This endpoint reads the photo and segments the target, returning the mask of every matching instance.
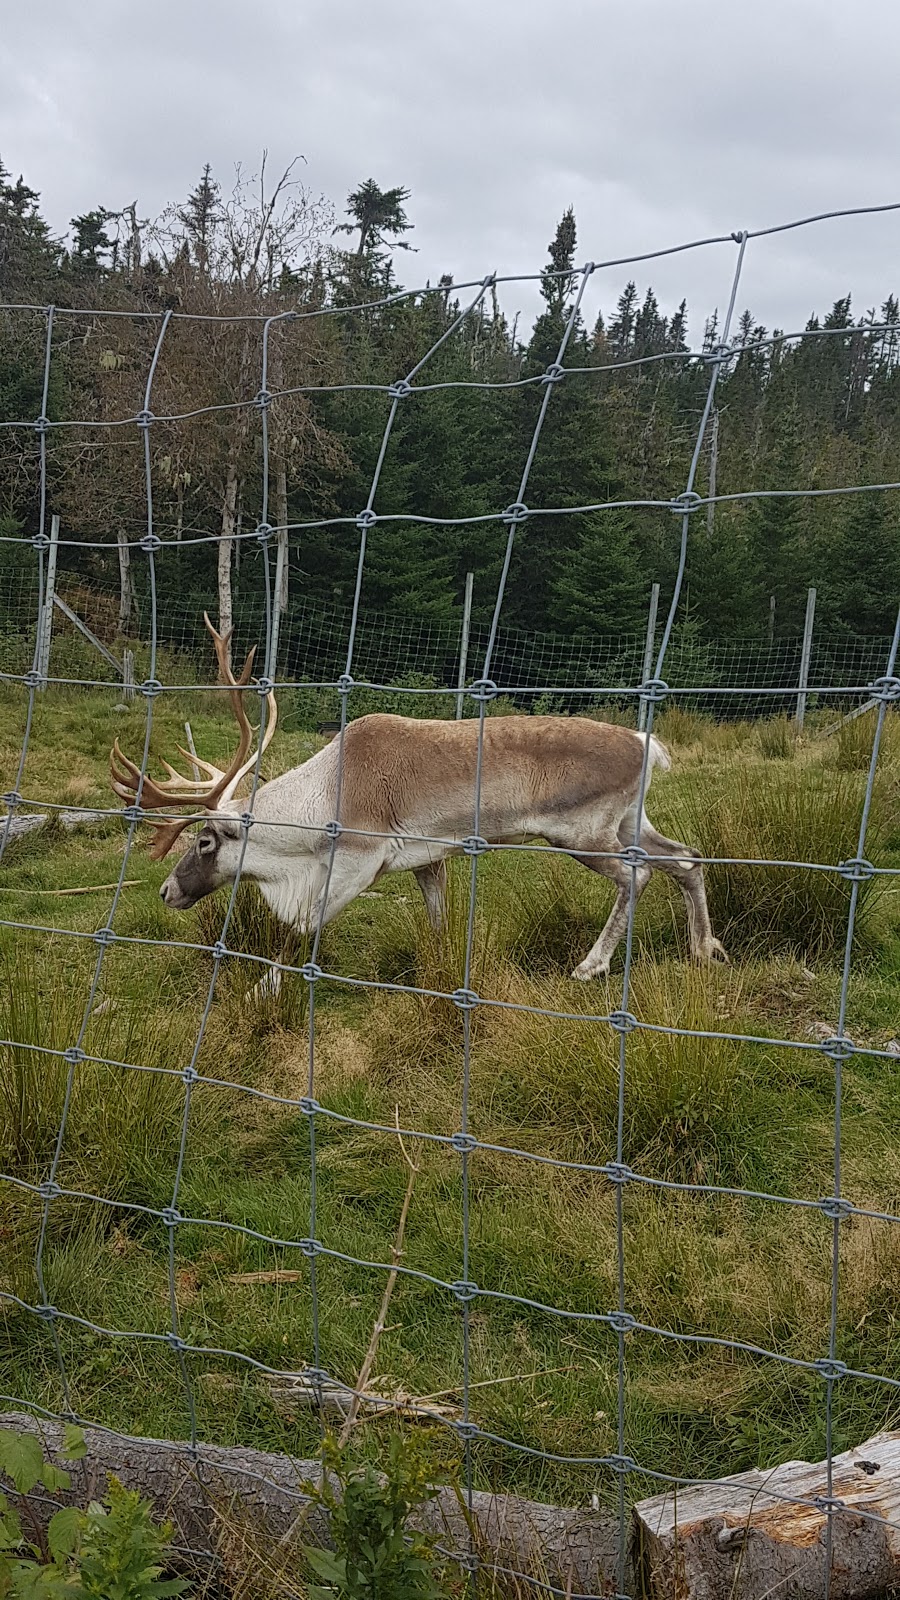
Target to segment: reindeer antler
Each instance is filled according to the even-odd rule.
[[[204,611],[204,622],[213,640],[219,667],[220,680],[229,686],[229,698],[240,732],[238,748],[225,771],[176,746],[179,752],[208,775],[205,779],[187,779],[166,761],[161,762],[170,776],[164,780],[154,780],[145,773],[141,787],[141,769],[122,752],[117,739],[109,756],[113,792],[130,803],[134,802],[140,789],[142,810],[150,810],[192,804],[212,812],[232,799],[242,779],[255,765],[259,757],[269,746],[277,725],[277,704],[273,690],[267,694],[268,714],[261,747],[248,755],[254,742],[254,734],[243,706],[242,691],[249,683],[256,647],[249,652],[239,678],[235,678],[228,659],[228,648],[232,630],[224,635],[219,634]],[[159,830],[149,855],[158,860],[165,856],[181,833],[195,817],[191,816],[175,820],[147,818]]]

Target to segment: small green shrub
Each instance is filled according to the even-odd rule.
[[[162,1600],[184,1594],[190,1587],[186,1580],[162,1579],[174,1531],[170,1524],[156,1525],[150,1504],[112,1478],[103,1502],[92,1501],[86,1510],[73,1506],[62,1507],[50,1520],[45,1534],[35,1518],[30,1529],[34,1539],[26,1537],[22,1520],[5,1495],[0,1494],[0,1593],[14,1600],[136,1600]],[[44,1458],[39,1441],[34,1436],[5,1429],[0,1430],[0,1470],[11,1479],[18,1494],[27,1498],[39,1485],[51,1493],[70,1488],[70,1474]],[[86,1454],[81,1430],[66,1424],[62,1459],[75,1462]]]
[[[369,1464],[352,1468],[345,1453],[331,1436],[324,1441],[322,1482],[303,1484],[313,1502],[328,1511],[334,1548],[331,1552],[309,1547],[305,1553],[312,1572],[322,1582],[309,1585],[310,1600],[441,1600],[448,1593],[441,1580],[443,1565],[430,1538],[409,1528],[409,1514],[435,1498],[437,1487],[422,1441],[396,1433],[391,1437],[382,1474]]]

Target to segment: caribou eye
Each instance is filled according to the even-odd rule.
[[[198,848],[200,853],[209,853],[216,849],[216,840],[210,835],[201,835],[198,840]]]

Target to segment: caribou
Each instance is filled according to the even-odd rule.
[[[246,808],[234,799],[242,780],[256,769],[278,726],[275,694],[269,691],[260,731],[252,729],[242,702],[256,653],[252,649],[238,678],[230,668],[229,635],[220,635],[204,614],[239,732],[238,747],[226,771],[177,747],[205,776],[187,779],[165,760],[167,779],[154,780],[123,754],[116,740],[110,758],[112,789],[132,807],[139,798],[141,812],[191,808],[193,815],[146,817],[158,830],[149,855],[162,860],[200,811],[206,817],[196,838],[172,869],[159,891],[166,905],[181,912],[239,876],[255,882],[277,919],[304,933],[326,924],[386,872],[410,870],[417,881],[431,925],[439,929],[446,913],[446,859],[461,852],[541,840],[612,881],[617,892],[607,923],[571,977],[582,981],[606,975],[628,923],[630,904],[638,899],[655,868],[674,878],[686,903],[691,954],[702,962],[728,958],[710,923],[702,867],[694,850],[654,830],[641,805],[641,773],[647,756],[645,791],[654,769],[669,770],[670,756],[657,737],[582,717],[516,715],[485,719],[481,738],[480,801],[476,811],[480,723],[474,719],[449,722],[371,713],[348,723],[341,734],[299,766],[257,787],[250,826],[242,819]]]

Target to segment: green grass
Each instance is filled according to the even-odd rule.
[[[471,1014],[469,1126],[486,1145],[469,1159],[470,1280],[515,1300],[478,1296],[470,1306],[472,1415],[488,1431],[554,1455],[602,1455],[616,1449],[616,1337],[578,1316],[617,1305],[616,1191],[599,1175],[505,1154],[509,1148],[572,1163],[603,1164],[617,1155],[619,1037],[599,1018],[621,1004],[621,957],[611,980],[580,986],[567,977],[607,915],[611,887],[550,851],[493,856],[480,861],[472,987],[489,1002]],[[710,868],[713,914],[734,964],[702,971],[685,961],[682,903],[665,880],[652,883],[638,911],[630,1009],[640,1021],[758,1040],[700,1039],[639,1027],[625,1043],[624,1160],[644,1176],[817,1199],[833,1189],[834,1067],[822,1053],[784,1046],[836,1021],[847,897],[845,880],[791,868]],[[166,1227],[134,1207],[165,1208],[172,1200],[186,1107],[182,1070],[191,1062],[214,968],[207,946],[222,932],[224,894],[179,917],[157,897],[168,864],[150,864],[142,838],[134,849],[99,979],[100,1014],[91,1019],[73,1075],[56,1181],[43,1259],[48,1297],[60,1308],[99,1326],[165,1334],[171,1329]],[[246,1235],[298,1241],[310,1233],[310,1123],[300,1109],[259,1097],[307,1094],[309,992],[293,978],[275,1001],[248,997],[261,967],[234,957],[223,962],[197,1061],[177,1209],[194,1220],[175,1230],[175,1289],[182,1339],[290,1371],[315,1359],[310,1267],[303,1252]],[[411,877],[384,879],[327,929],[318,959],[326,972],[382,986],[322,980],[315,998],[314,1096],[336,1117],[316,1117],[316,1234],[327,1247],[362,1262],[389,1262],[409,1171],[396,1134],[353,1127],[337,1117],[451,1136],[462,1122],[463,1025],[452,1001],[392,985],[449,993],[462,983],[468,862],[453,869],[447,932],[430,933]],[[632,1182],[623,1189],[626,1306],[641,1323],[673,1333],[709,1333],[813,1360],[827,1349],[831,1228],[824,1216],[742,1196],[692,1194]],[[39,833],[10,847],[0,888],[0,1040],[0,1115],[2,1168],[27,1185],[41,1182],[53,1158],[69,1069],[60,1054],[78,1041],[100,950],[89,937],[109,916],[109,891],[65,898],[46,891],[113,883],[121,867],[124,830],[116,819],[94,830]],[[822,1382],[799,1369],[730,1350],[631,1333],[626,1340],[626,1450],[654,1470],[707,1476],[823,1453]],[[710,854],[832,861],[854,855],[865,772],[836,758],[834,741],[801,748],[789,763],[764,758],[754,729],[717,729],[687,715],[667,728],[676,770],[655,780],[649,810],[656,824]],[[56,1328],[76,1407],[93,1419],[136,1433],[183,1437],[188,1416],[178,1367],[164,1344],[110,1338],[62,1321]],[[109,804],[104,763],[113,737],[140,753],[144,707],[113,712],[113,694],[64,692],[38,700],[22,788],[30,802]],[[849,1365],[900,1377],[896,1298],[900,1229],[860,1218],[842,1225],[839,1354]],[[464,1360],[457,1301],[424,1278],[400,1276],[373,1376],[382,1390],[458,1398]],[[891,1061],[853,1057],[844,1065],[844,1190],[856,1203],[894,1212],[900,1192],[900,1076]],[[224,1355],[188,1357],[202,1436],[308,1455],[318,1446],[317,1420],[277,1400],[263,1375]],[[462,1163],[451,1148],[412,1141],[420,1165],[405,1240],[404,1266],[452,1283],[462,1275]],[[882,1047],[900,1031],[896,1001],[900,948],[893,892],[863,894],[847,1028],[857,1042]],[[320,1255],[315,1268],[321,1364],[347,1382],[359,1371],[384,1287],[384,1271]],[[484,1441],[474,1449],[478,1482],[549,1498],[615,1497],[611,1477]],[[0,1320],[0,1386],[52,1410],[64,1402],[51,1330],[7,1300]],[[32,1302],[43,1202],[26,1187],[0,1184],[0,1289]],[[220,700],[201,695],[155,701],[153,750],[169,750],[189,715],[200,752],[225,755],[232,735]],[[899,1421],[892,1392],[857,1382],[835,1387],[837,1449]],[[237,897],[228,947],[302,964],[307,946],[282,934],[249,887]],[[866,852],[877,864],[899,866],[896,753],[889,737]],[[0,691],[0,781],[10,787],[22,734],[24,696]],[[316,740],[299,728],[280,736],[266,762],[272,772],[308,755]],[[361,1426],[358,1449],[376,1454],[388,1421]],[[235,1283],[236,1274],[299,1270],[296,1281]],[[650,1491],[638,1474],[628,1493]]]

